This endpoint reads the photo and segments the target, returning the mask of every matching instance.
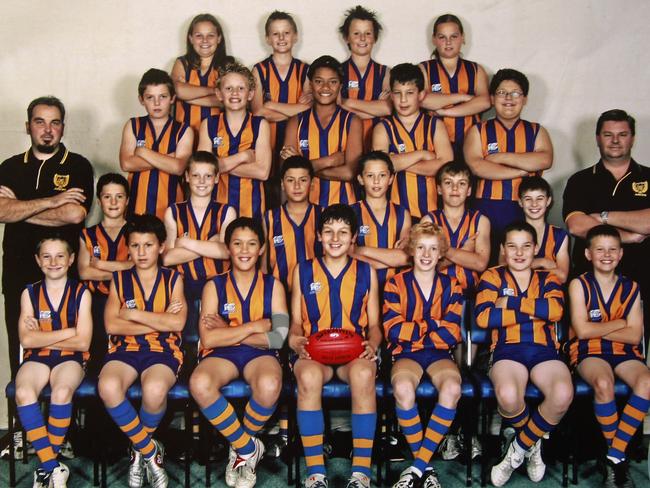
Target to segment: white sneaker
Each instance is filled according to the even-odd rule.
[[[64,464],[60,463],[52,472],[50,477],[50,481],[49,488],[67,488],[67,481],[69,477],[69,468]]]
[[[326,476],[322,474],[314,474],[305,479],[303,484],[304,488],[328,488],[328,480]]]
[[[263,443],[258,438],[254,437],[252,439],[255,445],[255,450],[251,456],[245,460],[245,462],[239,469],[238,477],[236,481],[235,488],[253,488],[256,483],[256,468],[263,456],[265,449]]]
[[[478,436],[472,436],[471,443],[471,458],[474,459],[482,454],[482,446],[478,438]]]
[[[234,467],[238,457],[236,451],[230,445],[228,455],[228,461],[226,466],[225,475],[225,482],[227,486],[231,488],[235,487],[237,480],[239,470]]]
[[[445,460],[452,460],[456,458],[460,455],[460,449],[459,436],[454,434],[447,434],[443,440],[440,451],[441,451],[441,457]]]
[[[371,481],[369,477],[363,473],[357,472],[353,472],[347,483],[346,488],[370,488]]]
[[[504,457],[498,464],[492,467],[491,474],[491,480],[493,485],[499,487],[504,485],[510,478],[512,474],[524,461],[524,455],[517,452],[513,441],[509,444]]]
[[[34,473],[33,478],[33,483],[32,488],[48,488],[50,484],[51,473],[47,472],[41,468],[37,468]]]
[[[418,485],[419,479],[413,471],[412,471],[410,467],[401,472],[399,480],[394,484],[392,488],[413,488]]]
[[[542,480],[544,476],[546,467],[545,463],[543,462],[541,450],[541,438],[524,454],[527,462],[527,473],[530,480],[534,482],[538,482]]]
[[[442,487],[438,478],[437,473],[433,468],[429,468],[431,469],[426,469],[422,479],[422,488],[442,488]]]

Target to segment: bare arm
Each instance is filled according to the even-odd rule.
[[[367,304],[368,328],[368,335],[366,340],[367,344],[372,350],[368,352],[368,347],[362,355],[369,359],[374,360],[378,349],[383,339],[383,334],[380,323],[380,314],[379,294],[377,277],[374,269],[371,269],[371,284]]]
[[[347,141],[347,145],[344,152],[345,164],[337,167],[324,169],[319,172],[319,175],[330,179],[344,181],[351,181],[355,178],[357,170],[357,163],[362,153],[363,148],[362,141],[362,125],[360,119],[353,115]]]
[[[650,235],[650,209],[646,209],[629,211],[613,211],[608,213],[608,224],[612,225],[620,229],[635,233],[646,235]]]
[[[222,166],[223,162],[226,158],[220,160],[219,168],[221,172],[227,172],[236,176],[255,179],[264,181],[267,180],[270,173],[272,158],[269,123],[263,119],[260,124],[259,130],[252,161],[248,161],[233,168],[228,171],[225,171]]]
[[[643,338],[643,311],[641,305],[640,295],[638,295],[635,300],[626,319],[627,327],[606,334],[603,338],[612,341],[620,342],[626,344],[635,345],[639,345]]]
[[[527,171],[506,166],[484,158],[481,143],[480,135],[477,126],[470,128],[466,136],[463,149],[465,159],[473,174],[480,178],[492,180],[502,180],[522,177],[528,175]]]
[[[183,284],[182,277],[178,277],[171,294],[170,304],[165,312],[152,312],[136,309],[129,309],[123,308],[119,311],[119,315],[123,318],[152,328],[159,332],[180,332],[184,328],[187,314],[187,306],[183,290]]]
[[[477,75],[477,85],[476,94],[469,99],[459,103],[453,103],[454,107],[434,109],[439,116],[452,117],[462,117],[472,115],[479,114],[490,108],[491,104],[488,89],[488,78],[483,68],[479,65]],[[431,94],[432,98],[436,94]],[[430,98],[428,94],[426,98]]]
[[[196,100],[211,97],[215,100],[215,104],[209,106],[219,106],[218,101],[214,92],[214,88],[194,85],[190,84],[185,81],[185,69],[181,61],[177,59],[174,64],[171,74],[177,97],[181,100],[195,104]]]
[[[468,269],[479,272],[483,272],[487,267],[490,255],[490,222],[484,215],[479,218],[477,233],[473,236],[472,243],[468,239],[467,245],[460,248],[449,248],[445,256],[445,258],[455,264]]]
[[[279,314],[288,314],[286,299],[284,288],[278,280],[275,280],[273,291],[271,309],[272,307],[272,315]],[[257,333],[252,334],[242,341],[242,343],[255,347],[267,349],[269,348],[269,340],[266,333]]]
[[[587,308],[581,283],[578,279],[573,279],[569,285],[569,295],[571,303],[571,325],[578,339],[585,340],[604,337],[611,333],[627,328],[627,322],[623,319],[619,319],[607,322],[602,322],[594,323],[589,320]]]
[[[516,153],[514,152],[501,152],[488,155],[486,160],[513,168],[523,170],[527,172],[533,172],[545,170],[551,167],[553,160],[553,149],[551,141],[547,131],[541,127],[535,143],[535,147],[533,152]]]
[[[352,112],[361,119],[371,119],[373,118],[387,116],[391,114],[392,106],[390,100],[362,100],[349,98],[342,100],[341,106],[347,110]]]
[[[369,258],[374,261],[377,261],[386,267],[393,268],[403,267],[409,263],[410,257],[401,249],[395,249],[379,248],[367,246],[355,246],[353,256],[366,260],[363,258]]]
[[[158,331],[151,327],[128,320],[120,317],[120,313],[121,307],[114,281],[111,281],[109,294],[104,311],[104,321],[107,334],[112,335],[119,335],[123,336],[132,335],[143,335]]]
[[[69,203],[60,207],[44,211],[26,219],[26,222],[48,227],[58,227],[71,224],[78,224],[83,223],[87,214],[85,208],[79,204]]]
[[[293,274],[293,285],[291,293],[291,323],[289,333],[288,344],[291,349],[298,354],[300,358],[307,359],[310,357],[305,348],[308,342],[307,336],[305,338],[302,322],[301,298],[300,279],[299,266],[295,266]]]
[[[74,327],[59,330],[49,331],[41,331],[38,324],[38,320],[33,313],[33,308],[30,300],[28,291],[24,290],[21,295],[21,310],[18,323],[18,329],[20,344],[27,349],[35,349],[48,347],[61,341],[72,337],[77,333]]]
[[[569,239],[566,237],[560,247],[555,260],[547,258],[537,258],[533,261],[532,268],[535,269],[543,269],[551,272],[557,276],[562,283],[565,283],[568,277],[570,264],[569,247]]]
[[[77,262],[77,266],[80,279],[84,280],[101,281],[111,280],[112,276],[110,272],[101,270],[91,266],[91,256],[85,244],[84,240],[80,238]]]
[[[80,303],[76,324],[74,328],[76,332],[74,336],[56,343],[50,346],[51,349],[73,351],[85,352],[89,350],[92,337],[93,327],[91,308],[91,295],[90,291],[86,289],[83,293]]]
[[[194,135],[192,130],[188,128],[183,135],[181,139],[178,143],[175,152],[171,154],[165,154],[143,147],[139,147],[135,148],[135,156],[140,157],[152,166],[164,172],[179,176],[183,174],[186,168],[188,159],[191,155],[193,147]]]
[[[125,123],[122,133],[122,137],[119,154],[120,167],[122,171],[129,172],[139,172],[153,169],[155,167],[142,157],[135,154],[137,146],[137,141],[132,129],[131,122],[130,120]]]
[[[199,139],[197,147],[197,151],[206,151],[214,154],[213,144],[211,139],[208,133],[208,123],[206,118],[201,123],[199,130]]]

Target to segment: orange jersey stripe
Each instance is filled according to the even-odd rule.
[[[175,120],[191,127],[197,134],[202,121],[209,116],[220,114],[220,109],[216,107],[204,107],[181,100],[177,98],[175,116]],[[183,81],[191,85],[204,87],[217,88],[218,70],[214,67],[210,67],[207,72],[202,75],[199,69],[192,69],[188,63],[184,56],[179,58],[185,70],[185,77]]]
[[[125,226],[120,230],[115,240],[111,238],[100,222],[99,224],[81,230],[80,236],[89,254],[95,258],[108,261],[129,261],[128,249],[125,236]],[[98,292],[108,296],[110,285],[110,280],[106,281],[86,281],[84,282],[92,292]]]

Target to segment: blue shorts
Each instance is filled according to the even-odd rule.
[[[35,362],[43,364],[49,367],[50,370],[63,363],[68,361],[72,361],[76,362],[83,368],[85,368],[85,364],[82,353],[76,353],[73,355],[62,356],[60,355],[38,356],[37,354],[32,354],[27,358],[25,358],[22,364],[29,362]]]
[[[494,365],[497,361],[504,360],[508,360],[517,362],[525,366],[529,371],[539,364],[547,361],[556,360],[560,360],[559,353],[554,346],[547,346],[536,344],[503,344],[497,346],[493,351],[491,357],[490,366]]]
[[[108,353],[105,357],[104,364],[114,361],[120,361],[134,368],[139,376],[147,369],[152,366],[159,364],[165,365],[171,369],[175,375],[178,375],[181,366],[181,362],[171,354],[166,352],[136,351],[117,351],[112,353]]]
[[[246,365],[251,361],[259,357],[270,356],[279,361],[277,352],[276,350],[260,349],[248,345],[242,344],[241,345],[215,348],[206,356],[200,359],[202,360],[213,357],[214,358],[224,359],[234,364],[241,376]]]
[[[446,359],[453,361],[451,350],[447,349],[437,350],[439,349],[424,349],[412,352],[403,352],[392,357],[393,361],[393,364],[400,359],[409,359],[414,361],[419,364],[424,371],[432,364],[438,361]]]
[[[622,363],[632,360],[640,361],[644,364],[642,359],[633,354],[613,355],[615,354],[592,354],[588,355],[579,356],[575,365],[576,366],[580,364],[584,360],[588,358],[597,358],[601,359],[605,361],[611,366],[612,370]]]

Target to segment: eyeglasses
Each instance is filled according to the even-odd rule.
[[[523,92],[517,90],[509,92],[505,90],[502,89],[495,91],[495,95],[500,98],[506,98],[509,96],[513,99],[517,99],[524,96]]]

